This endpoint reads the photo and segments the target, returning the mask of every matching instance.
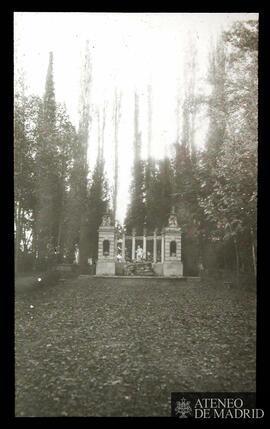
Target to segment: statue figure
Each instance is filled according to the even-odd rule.
[[[111,221],[110,216],[109,214],[105,214],[102,218],[102,222],[101,226],[111,226]]]
[[[143,257],[143,249],[138,245],[136,252],[136,259],[137,261],[141,261]]]
[[[73,261],[77,264],[79,264],[79,249],[78,245],[75,245],[75,253],[74,251],[75,255],[75,260]]]
[[[169,226],[173,227],[173,228],[178,226],[177,219],[177,218],[176,214],[172,213],[171,212],[169,219],[168,224],[169,222]]]

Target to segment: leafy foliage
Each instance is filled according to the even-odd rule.
[[[201,185],[202,189],[200,200],[201,206],[214,227],[218,237],[226,239],[232,238],[235,244],[236,252],[236,258],[240,260],[240,253],[243,262],[246,258],[247,248],[246,243],[249,242],[249,259],[251,255],[251,249],[256,246],[254,234],[256,227],[257,164],[257,99],[258,95],[257,80],[257,23],[250,21],[246,23],[235,23],[231,30],[225,33],[223,39],[223,47],[225,54],[225,68],[226,72],[222,81],[223,115],[224,121],[218,121],[219,111],[212,111],[213,120],[209,122],[209,144],[207,150],[202,159],[201,173],[204,178]],[[213,94],[220,94],[221,88],[213,80]],[[222,122],[222,133],[219,126]],[[245,244],[241,249],[241,241]],[[255,261],[253,256],[253,265],[255,268]]]

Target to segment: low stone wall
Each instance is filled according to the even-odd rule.
[[[170,276],[174,276],[179,277],[183,276],[183,264],[178,261],[172,261],[161,263],[162,262],[154,263],[119,262],[98,261],[96,275],[107,275],[126,276],[143,275],[148,276],[152,275],[169,277]]]

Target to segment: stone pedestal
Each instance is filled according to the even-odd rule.
[[[134,228],[133,227],[132,234],[132,261],[136,260],[135,259],[135,238],[136,232]]]
[[[110,275],[114,276],[116,268],[115,267],[115,261],[103,260],[99,260],[98,262],[97,260],[96,271],[96,275],[99,276],[106,275]]]
[[[163,268],[164,264],[160,262],[155,262],[157,263],[153,263],[152,267],[154,272],[157,276],[162,276],[164,275]]]
[[[167,262],[164,262],[163,267],[163,275],[166,276],[183,276],[183,263],[180,261],[171,261]]]
[[[115,275],[115,230],[111,223],[109,216],[106,214],[103,218],[101,226],[99,228],[98,255],[98,259],[96,267],[96,276],[107,275]]]
[[[183,276],[183,265],[181,255],[181,229],[178,225],[176,216],[173,209],[169,219],[168,226],[163,229],[164,243],[164,251],[163,274],[165,276]]]
[[[125,262],[125,233],[123,233],[122,236],[122,252],[121,250],[122,258],[122,262]]]
[[[153,247],[153,262],[156,263],[157,261],[157,234],[156,230],[154,230],[154,234]]]
[[[144,228],[143,235],[143,258],[146,260],[147,253],[146,248],[147,248],[146,241],[146,231]]]
[[[162,231],[161,240],[161,262],[164,263],[165,251],[164,243],[165,244],[164,238],[164,234]]]

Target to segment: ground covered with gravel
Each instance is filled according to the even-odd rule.
[[[79,277],[80,278],[53,286],[16,288],[15,338],[16,416],[170,416],[170,392],[197,391],[255,391],[255,376],[256,296],[254,291],[207,282],[185,282],[176,279],[172,280],[119,278],[112,279]]]

